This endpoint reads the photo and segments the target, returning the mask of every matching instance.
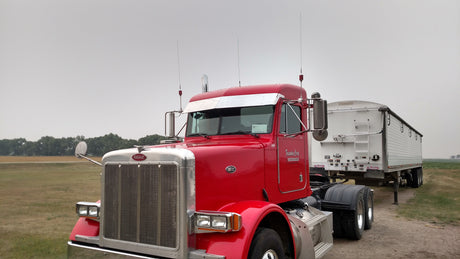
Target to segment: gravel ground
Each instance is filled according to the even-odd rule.
[[[447,225],[446,226],[415,220],[399,217],[396,212],[397,206],[392,204],[393,200],[393,194],[380,188],[375,188],[375,196],[382,201],[375,205],[374,210],[375,218],[371,229],[364,232],[363,238],[357,241],[335,238],[332,250],[323,259],[339,258],[343,259],[348,258],[460,258],[460,227]],[[405,203],[414,195],[414,191],[411,189],[402,188],[399,194],[399,203]]]

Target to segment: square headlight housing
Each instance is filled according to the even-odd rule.
[[[77,213],[79,217],[84,217],[99,220],[100,216],[100,203],[90,202],[78,202],[76,205],[76,213]]]
[[[192,218],[192,229],[194,233],[222,232],[223,233],[237,231],[241,230],[242,224],[241,217],[238,213],[224,212],[203,212],[195,212]]]

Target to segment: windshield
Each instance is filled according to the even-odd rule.
[[[188,113],[187,128],[186,136],[198,136],[219,135],[242,134],[260,134],[271,133],[272,129],[273,121],[274,105],[269,105],[265,106],[245,107],[215,109]]]

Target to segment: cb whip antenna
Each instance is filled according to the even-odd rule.
[[[299,32],[300,50],[300,71],[299,78],[301,90],[300,91],[300,96],[299,101],[302,102],[303,100],[303,87],[302,83],[304,78],[303,73],[303,68],[302,70],[303,62],[302,58],[303,54],[302,51],[303,47],[302,40],[302,13],[300,13],[299,24]]]
[[[178,70],[178,74],[179,86],[179,90],[178,94],[179,92],[180,102],[180,112],[182,112],[182,95],[181,80],[180,67],[180,63],[179,46],[179,41],[177,41],[177,54]]]
[[[239,87],[241,87],[240,69],[240,54],[239,43],[239,39],[237,36],[237,56],[238,60],[237,58],[238,68],[238,77]]]

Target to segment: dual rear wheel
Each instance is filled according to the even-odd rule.
[[[371,228],[374,217],[374,213],[373,206],[374,208],[373,192],[369,187],[358,185],[338,185],[329,189],[326,195],[326,200],[333,204],[348,204],[348,209],[340,209],[334,206],[329,209],[333,212],[333,221],[334,237],[343,237],[358,240],[362,238],[363,230]]]

